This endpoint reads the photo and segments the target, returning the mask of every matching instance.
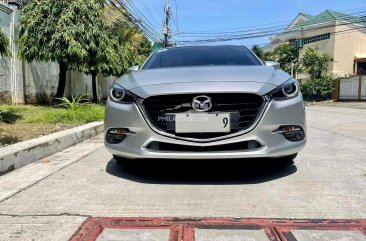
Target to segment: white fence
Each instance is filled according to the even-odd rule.
[[[366,76],[355,76],[353,77],[344,79],[340,79],[337,85],[338,93],[338,98],[336,99],[343,100],[366,100]]]

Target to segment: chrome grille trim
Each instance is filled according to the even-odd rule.
[[[260,96],[263,100],[262,105],[259,109],[258,113],[255,119],[251,125],[245,129],[234,133],[229,133],[226,135],[211,138],[203,139],[194,138],[188,137],[184,137],[163,131],[156,127],[154,123],[152,122],[150,117],[143,103],[145,99],[140,98],[136,100],[136,103],[138,108],[149,127],[155,132],[161,135],[179,140],[201,143],[205,143],[218,141],[227,139],[235,137],[246,134],[252,131],[256,127],[266,111],[267,110],[271,100],[269,96]],[[151,95],[147,98],[152,97]],[[196,94],[199,95],[199,93]],[[158,95],[161,96],[163,95]]]

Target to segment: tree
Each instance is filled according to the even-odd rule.
[[[88,30],[90,34],[86,40],[88,56],[87,60],[81,66],[80,64],[79,70],[91,75],[92,77],[92,85],[93,101],[97,103],[98,99],[96,81],[97,75],[101,74],[108,75],[115,75],[121,72],[122,66],[121,64],[123,56],[118,53],[124,51],[119,44],[117,38],[112,35],[109,31],[101,10],[104,1],[98,0],[97,4],[91,5],[94,7],[92,16],[89,16],[92,20]]]
[[[265,59],[264,53],[262,48],[260,47],[258,46],[260,45],[253,45],[252,49],[253,53],[256,53],[254,54],[258,56],[257,57],[263,60]]]
[[[20,22],[19,56],[29,62],[34,61],[53,61],[58,63],[60,67],[59,82],[57,90],[56,97],[62,97],[64,93],[66,81],[66,74],[67,70],[71,70],[78,69],[88,61],[90,54],[90,47],[91,39],[96,33],[89,30],[97,31],[93,26],[97,14],[94,10],[99,8],[100,1],[90,0],[34,0],[28,2],[24,7]]]
[[[334,60],[327,54],[319,54],[317,48],[306,48],[305,52],[300,61],[301,70],[307,72],[310,76],[310,80],[308,80],[302,84],[301,89],[305,100],[320,101],[331,99],[334,88],[334,83],[333,79],[327,76],[327,71],[329,63]]]
[[[329,63],[333,61],[333,60],[330,56],[326,54],[322,54],[318,53],[318,48],[310,48],[310,47],[306,49],[304,54],[300,61],[300,65],[301,69],[309,74],[311,79],[319,79],[325,77],[327,73]]]
[[[129,21],[116,21],[110,24],[110,30],[112,35],[117,37],[119,45],[123,46],[123,52],[119,52],[123,57],[123,64],[125,69],[123,69],[121,74],[125,73],[128,67],[135,65],[141,65],[146,59],[150,55],[152,48],[150,41],[146,38],[140,30]]]
[[[270,52],[264,52],[262,48],[258,45],[254,45],[251,50],[263,61],[268,61],[272,60],[273,56],[272,58],[272,53]]]
[[[285,44],[278,46],[271,54],[272,59],[280,63],[282,69],[290,74],[293,70],[294,74],[298,69],[299,53],[299,49],[290,45],[286,44]]]
[[[10,45],[9,39],[7,35],[1,30],[0,31],[0,56],[5,57],[11,57],[12,55],[9,49]]]

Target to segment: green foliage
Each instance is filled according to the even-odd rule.
[[[94,76],[101,73],[107,75],[121,72],[121,56],[117,53],[121,50],[116,37],[110,34],[101,9],[106,3],[104,0],[33,0],[25,5],[20,22],[19,56],[29,62],[34,60],[39,61],[52,61],[60,63],[60,79],[56,96],[62,97],[64,92],[66,77],[66,70],[79,70],[93,75]]]
[[[90,21],[95,14],[93,11],[95,3],[93,1],[75,0],[34,0],[26,4],[23,10],[20,22],[19,55],[24,59],[30,62],[34,60],[39,61],[46,61],[65,62],[69,69],[75,68],[88,57],[88,46],[84,41],[89,39],[91,34],[88,30],[92,27],[93,23]]]
[[[261,47],[257,45],[254,45],[251,50],[256,54],[258,58],[259,58],[263,61],[267,61],[270,60],[270,53],[265,53]]]
[[[302,58],[301,57],[300,66],[301,70],[307,72],[310,76],[311,79],[323,79],[327,75],[327,71],[329,63],[334,60],[331,57],[326,54],[322,54],[318,53],[318,48],[307,48]]]
[[[111,35],[116,36],[118,40],[118,45],[121,46],[118,52],[120,56],[121,61],[119,62],[123,69],[119,69],[120,73],[117,75],[121,75],[127,72],[127,68],[136,65],[141,65],[146,59],[150,55],[152,48],[150,41],[144,36],[140,30],[132,25],[127,21],[117,21],[110,24],[110,29]]]
[[[115,75],[121,72],[122,68],[120,63],[123,61],[122,57],[119,53],[121,50],[121,45],[119,45],[118,39],[110,32],[105,19],[102,12],[100,3],[104,1],[99,0],[99,4],[94,4],[93,12],[96,13],[91,17],[92,25],[89,30],[90,34],[89,38],[87,38],[85,42],[88,47],[87,49],[88,55],[87,59],[83,64],[79,66],[79,70],[87,73],[95,75],[99,74],[110,75]]]
[[[74,69],[83,71],[89,73],[101,73],[107,75],[119,75],[126,72],[128,67],[135,64],[141,64],[146,58],[150,54],[151,48],[150,42],[142,35],[140,30],[133,26],[127,21],[119,21],[115,20],[110,26],[107,25],[101,7],[109,5],[103,0],[34,0],[28,2],[24,7],[20,23],[19,56],[30,62],[34,60],[39,61],[49,61],[62,62],[66,63],[68,69]]]
[[[19,56],[30,62],[34,60],[39,61],[49,61],[62,62],[66,63],[68,69],[82,70],[88,72],[107,72],[118,68],[118,61],[115,49],[116,41],[107,33],[107,27],[104,23],[102,13],[100,12],[101,4],[101,0],[32,0],[24,7],[20,23]]]
[[[9,49],[10,45],[9,39],[7,35],[1,30],[0,31],[0,56],[5,57],[12,57],[12,55]]]
[[[104,107],[100,105],[85,104],[80,106],[72,111],[63,109],[55,110],[55,109],[49,112],[45,113],[44,114],[44,122],[48,123],[52,123],[75,124],[84,124],[96,121],[100,121],[103,120],[104,116]]]
[[[321,78],[310,79],[302,84],[301,85],[301,91],[305,101],[323,101],[332,99],[332,95],[334,90],[334,80],[329,77],[325,76]]]
[[[15,120],[10,122],[10,120],[8,117],[4,118],[4,123],[7,119],[6,123],[15,124],[43,123],[52,124],[69,124],[73,125],[84,124],[96,121],[101,121],[104,117],[104,106],[95,104],[83,104],[76,108],[72,112],[70,109],[53,107],[43,106],[36,106],[28,105],[22,106],[0,105],[0,109],[4,110],[8,113],[7,115],[12,117]]]
[[[282,69],[288,73],[291,74],[291,61],[293,64],[293,69],[295,73],[298,69],[299,55],[299,49],[290,45],[286,44],[285,44],[278,46],[273,52],[269,54],[269,58],[280,63]]]
[[[89,103],[89,100],[88,100],[86,95],[83,95],[79,96],[72,96],[71,102],[68,98],[65,97],[61,98],[54,98],[61,101],[61,104],[57,105],[58,106],[64,107],[69,110],[74,111],[79,108],[86,103]]]

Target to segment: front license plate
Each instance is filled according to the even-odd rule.
[[[230,118],[230,113],[190,113],[188,114],[175,114],[175,129],[176,133],[227,133],[231,131]]]

